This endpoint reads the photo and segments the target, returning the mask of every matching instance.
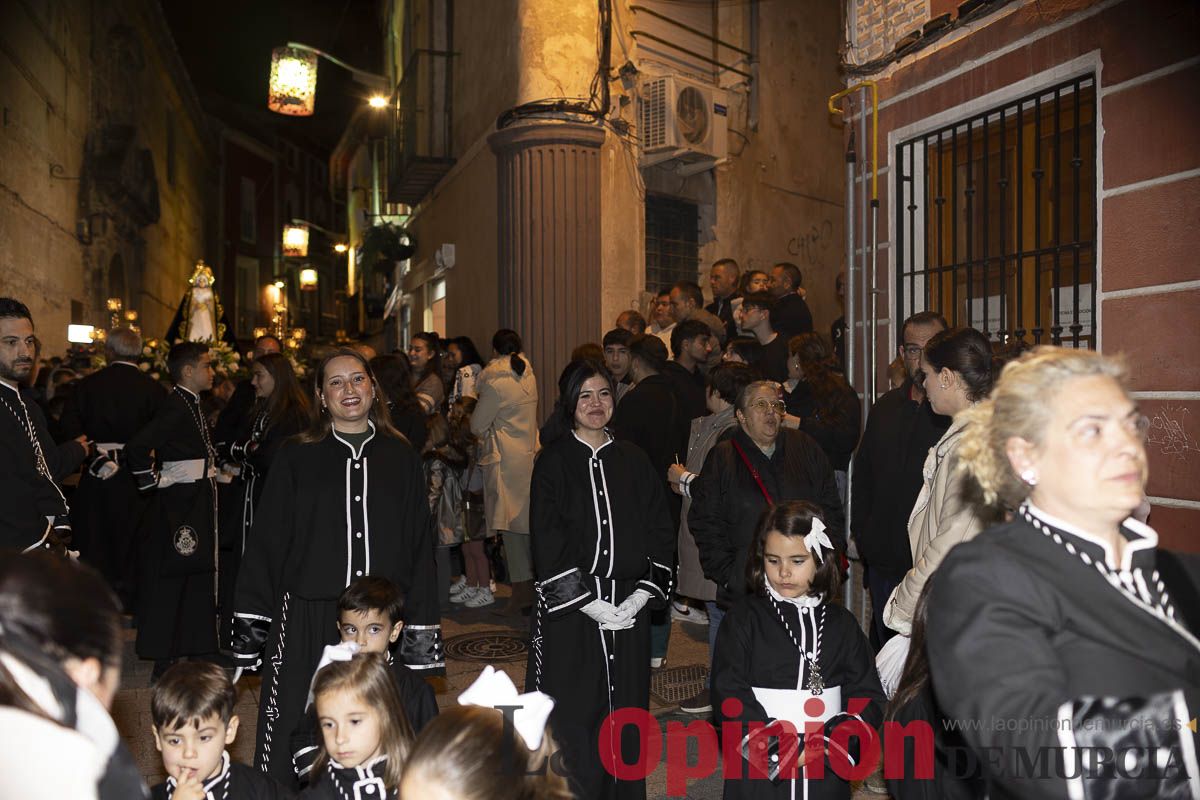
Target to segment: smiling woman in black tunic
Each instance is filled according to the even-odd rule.
[[[618,781],[604,770],[598,752],[602,721],[619,708],[649,708],[650,631],[648,601],[662,607],[670,596],[673,579],[674,534],[667,508],[664,481],[643,451],[629,442],[616,442],[605,428],[612,416],[614,394],[610,375],[601,364],[584,359],[572,365],[562,408],[565,423],[574,430],[542,451],[534,467],[531,490],[531,531],[537,599],[526,688],[547,693],[556,700],[551,720],[565,753],[573,791],[580,798],[645,798],[645,781]],[[639,750],[638,729],[627,725],[615,757],[628,765],[636,762]]]
[[[383,576],[399,586],[406,598],[405,621],[399,655],[408,667],[426,674],[443,666],[431,531],[421,463],[415,451],[390,427],[383,394],[378,390],[367,362],[352,350],[338,350],[317,368],[316,422],[307,434],[284,445],[273,462],[247,545],[236,589],[233,648],[243,665],[264,658],[255,765],[286,783],[294,780],[287,739],[302,714],[310,682],[324,645],[336,641],[337,597],[350,582],[365,575]]]

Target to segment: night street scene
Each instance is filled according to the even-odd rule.
[[[1172,0],[0,0],[0,798],[16,800],[640,800],[666,798],[753,800],[1111,800],[1200,797],[1200,2]]]

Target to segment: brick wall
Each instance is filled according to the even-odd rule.
[[[928,0],[854,0],[853,7],[854,40],[856,47],[847,55],[851,62],[860,64],[876,59],[892,51],[897,41],[911,31],[922,26],[929,19]]]

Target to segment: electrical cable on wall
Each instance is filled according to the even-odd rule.
[[[497,120],[497,129],[503,129],[521,119],[546,115],[573,115],[590,119],[603,124],[611,108],[611,96],[609,85],[611,66],[612,0],[598,0],[599,25],[598,66],[589,88],[590,95],[586,102],[580,102],[584,98],[548,98],[519,105],[509,109],[500,114]]]

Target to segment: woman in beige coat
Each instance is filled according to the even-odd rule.
[[[476,384],[478,401],[471,420],[471,430],[481,441],[479,465],[483,468],[486,524],[490,530],[501,533],[513,592],[509,609],[519,609],[532,604],[532,569],[529,538],[529,494],[534,458],[539,448],[537,413],[537,383],[530,364],[521,353],[522,343],[518,333],[502,328],[493,337],[493,358],[479,375]]]
[[[958,448],[968,421],[957,416],[954,422],[928,454],[923,468],[924,484],[911,514],[908,526],[913,566],[892,594],[884,611],[884,623],[905,636],[910,636],[914,608],[926,581],[952,547],[975,536],[996,520],[995,514],[983,505],[959,460]],[[987,396],[991,390],[995,370],[989,341],[983,334],[971,328],[958,328],[940,332],[926,344],[921,364],[925,390],[935,413],[953,417]]]

